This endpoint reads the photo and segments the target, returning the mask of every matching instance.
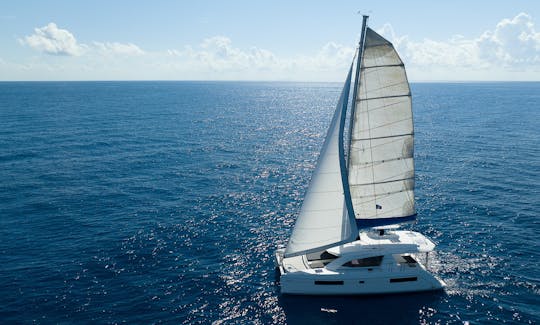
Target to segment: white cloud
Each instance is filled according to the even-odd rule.
[[[540,64],[540,32],[536,32],[533,21],[529,15],[525,13],[521,13],[512,19],[505,19],[498,23],[494,31],[487,31],[477,39],[477,43],[480,57],[490,61],[504,64],[508,66],[532,64]]]
[[[275,54],[267,50],[254,47],[243,49],[234,46],[230,38],[223,36],[215,36],[203,40],[198,46],[186,46],[182,49],[170,49],[165,52],[165,57],[157,53],[152,54],[154,58],[161,61],[160,67],[168,70],[173,73],[177,73],[177,79],[187,78],[190,79],[210,79],[214,80],[221,79],[257,79],[264,78],[268,79],[270,73],[276,73],[282,70],[285,61],[277,58]]]
[[[529,79],[534,71],[540,72],[540,33],[535,30],[532,18],[527,13],[520,13],[512,19],[504,19],[496,25],[494,29],[486,31],[475,38],[468,39],[457,34],[449,40],[441,41],[426,39],[419,41],[412,40],[407,36],[398,37],[390,24],[386,24],[378,31],[392,41],[408,67],[414,72],[412,77],[421,75],[420,79],[431,79],[436,74],[436,79],[478,79],[491,80],[496,73],[498,78],[506,79],[509,73],[521,73],[522,77],[514,76],[518,79],[522,78]]]
[[[60,29],[53,21],[46,26],[39,28],[35,28],[33,35],[27,36],[23,39],[19,40],[21,44],[29,46],[35,50],[43,52],[47,54],[55,55],[74,56],[98,56],[103,55],[108,56],[115,55],[124,56],[143,55],[145,52],[139,47],[132,43],[106,42],[92,42],[90,45],[79,43],[71,32],[65,29]]]
[[[325,69],[332,69],[336,67],[349,67],[352,61],[354,55],[355,49],[351,47],[346,46],[332,42],[328,42],[321,48],[311,61],[312,66],[315,67]]]
[[[215,71],[245,71],[250,69],[254,69],[267,68],[265,69],[279,68],[279,62],[275,55],[270,51],[254,47],[244,50],[233,46],[231,40],[224,36],[216,36],[204,40],[199,46],[197,50],[189,46],[184,49],[184,55],[188,57],[191,62],[196,64],[201,67],[205,67]]]
[[[203,40],[197,47],[187,46],[181,50],[171,49],[167,50],[167,54],[176,64],[172,65],[179,71],[189,71],[193,74],[196,69],[203,78],[216,79],[241,79],[252,80],[256,79],[287,80],[294,80],[302,76],[307,79],[320,80],[340,80],[351,61],[354,53],[354,48],[348,47],[332,42],[327,43],[317,52],[312,55],[299,55],[291,58],[280,57],[271,51],[253,46],[244,50],[234,46],[232,40],[224,36],[216,36]]]
[[[97,51],[101,54],[108,55],[113,54],[125,55],[129,56],[134,55],[142,55],[146,53],[140,48],[136,45],[131,43],[127,43],[109,42],[101,43],[103,42],[93,42],[93,46],[92,49]]]
[[[85,46],[78,44],[72,33],[64,29],[59,29],[55,23],[51,22],[46,26],[34,29],[34,34],[26,37],[20,42],[35,49],[49,54],[58,55],[77,56],[83,53]]]

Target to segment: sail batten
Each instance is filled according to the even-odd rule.
[[[359,141],[370,140],[383,139],[399,137],[412,136],[415,134],[413,133],[409,133],[405,134],[398,134],[385,136],[368,138],[365,138],[353,139]]]
[[[409,92],[408,94],[396,95],[383,96],[377,97],[363,98],[359,98],[355,101],[359,102],[362,101],[367,101],[380,99],[393,98],[406,97],[410,97],[411,95]]]
[[[361,70],[365,70],[374,68],[387,67],[404,67],[404,64],[402,63],[400,64],[391,64],[381,65],[365,66],[361,67]]]
[[[402,182],[408,180],[414,180],[414,177],[407,177],[409,178],[404,178],[392,180],[385,181],[373,182],[362,184],[355,184],[351,185],[351,187],[355,187],[372,185],[383,184],[395,182]]]

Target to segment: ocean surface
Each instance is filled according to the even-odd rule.
[[[441,324],[540,323],[540,83],[412,83],[415,128],[416,188],[418,223],[407,227],[423,233],[438,243],[438,251],[431,261],[432,270],[449,284],[445,292],[369,297],[308,297],[280,296],[272,256],[278,245],[287,243],[342,86],[338,83],[181,82],[0,82],[0,323],[47,323],[302,324]]]

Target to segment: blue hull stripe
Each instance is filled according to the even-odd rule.
[[[378,219],[356,219],[356,222],[358,229],[364,228],[368,228],[380,226],[391,225],[400,223],[413,221],[417,219],[416,218],[417,214],[413,214],[413,215],[401,217],[382,218]]]

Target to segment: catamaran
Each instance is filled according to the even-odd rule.
[[[275,254],[282,293],[316,295],[379,294],[439,290],[446,284],[429,271],[429,254],[436,245],[427,237],[417,232],[397,229],[403,224],[414,222],[416,218],[414,191],[414,136],[411,93],[403,62],[390,42],[367,26],[368,17],[364,16],[358,50],[349,71],[301,208],[287,246],[278,249]],[[353,66],[355,70],[351,108],[347,114]]]

